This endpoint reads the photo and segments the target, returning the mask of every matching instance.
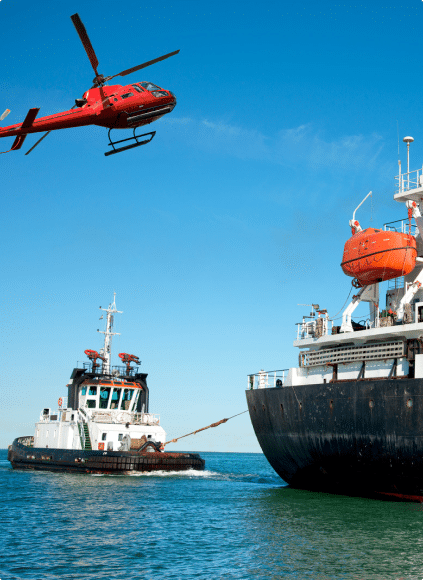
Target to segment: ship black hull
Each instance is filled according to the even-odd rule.
[[[293,487],[310,490],[369,497],[385,497],[419,501],[423,501],[423,379],[366,380],[307,385],[292,387],[255,389],[246,392],[250,417],[259,443],[268,461],[283,480]]]
[[[169,471],[184,471],[189,469],[204,470],[205,462],[198,454],[187,453],[141,452],[100,451],[92,450],[76,450],[41,448],[34,448],[23,444],[19,440],[29,438],[18,438],[9,446],[8,459],[11,463],[13,468],[85,473],[122,474],[135,471],[140,472]]]

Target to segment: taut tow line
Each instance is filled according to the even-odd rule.
[[[162,450],[167,444],[171,443],[175,443],[180,439],[200,432],[213,427],[216,427],[224,423],[233,418],[248,412],[248,410],[245,411],[228,418],[225,418],[217,422],[211,424],[207,426],[190,433],[168,441],[162,444]]]

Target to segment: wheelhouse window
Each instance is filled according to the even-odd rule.
[[[87,407],[92,409],[96,408],[96,400],[94,399],[88,399],[86,403]]]
[[[121,96],[122,99],[125,99],[129,97],[134,96],[134,93],[130,92],[129,93],[123,94]]]
[[[89,391],[89,396],[96,396],[97,394],[97,387],[95,386],[90,386]]]
[[[100,390],[100,408],[105,409],[107,409],[110,395],[111,389],[110,387],[101,387]]]
[[[134,389],[124,389],[123,396],[122,395],[121,409],[124,410],[128,410],[130,406],[132,398],[134,391]]]
[[[114,388],[112,393],[110,409],[118,409],[119,402],[122,389],[120,388]]]
[[[161,88],[159,87],[150,82],[142,82],[137,84],[149,91],[159,90]]]

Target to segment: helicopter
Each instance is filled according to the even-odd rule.
[[[24,155],[29,154],[51,131],[82,126],[95,125],[108,128],[109,145],[113,148],[105,152],[106,156],[150,143],[157,131],[136,135],[136,129],[152,122],[171,112],[176,104],[176,98],[173,93],[150,82],[143,81],[127,85],[106,85],[105,83],[118,76],[122,77],[178,54],[179,50],[164,55],[111,76],[105,76],[98,73],[98,60],[84,25],[76,12],[71,18],[95,73],[92,87],[83,94],[82,98],[76,99],[72,109],[36,119],[40,108],[31,108],[22,123],[0,128],[0,137],[16,136],[11,149],[0,153],[7,153],[21,148],[28,134],[48,131]],[[133,136],[113,142],[111,138],[112,129],[133,129]],[[0,122],[9,114],[11,110],[7,109],[0,117]],[[120,145],[128,142],[132,143]]]

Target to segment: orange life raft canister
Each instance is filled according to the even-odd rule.
[[[385,231],[368,228],[355,234],[346,242],[341,266],[345,274],[356,278],[361,286],[367,285],[391,279],[409,274],[414,269],[417,252],[415,238],[408,234],[391,231]]]

